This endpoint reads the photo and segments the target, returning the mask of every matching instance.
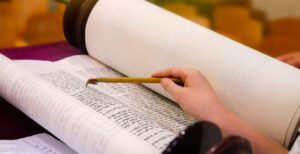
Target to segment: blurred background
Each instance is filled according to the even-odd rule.
[[[52,42],[65,40],[63,33],[62,25],[63,13],[66,5],[57,2],[53,0],[0,0],[0,48],[7,48],[25,46]]]
[[[300,51],[300,0],[148,0],[164,8],[190,20],[200,25],[204,26],[241,43],[275,57],[289,52]],[[62,22],[65,5],[54,0],[0,0],[0,48],[6,48],[26,46],[61,41],[65,41],[62,28]]]

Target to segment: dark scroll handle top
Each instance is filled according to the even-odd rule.
[[[80,49],[82,52],[87,54],[87,50],[85,40],[85,29],[88,18],[91,12],[98,0],[71,0],[67,7],[65,11],[63,24],[64,32],[66,38],[69,43],[76,48]]]

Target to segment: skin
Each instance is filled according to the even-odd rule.
[[[161,86],[169,93],[173,96],[182,109],[190,115],[199,120],[205,120],[213,122],[219,126],[224,136],[233,135],[238,135],[247,138],[250,142],[254,153],[263,153],[270,154],[268,153],[276,154],[287,153],[287,150],[280,145],[276,143],[252,127],[235,115],[235,114],[225,107],[223,103],[219,99],[211,86],[205,76],[201,74],[198,70],[183,68],[171,68],[169,69],[163,70],[153,74],[152,77],[157,77],[164,78],[161,82]],[[168,77],[179,78],[185,83],[183,87],[176,84],[172,81],[166,78]]]
[[[300,52],[293,52],[291,53],[277,57],[277,59],[282,61],[283,62],[288,64],[297,68],[300,68]]]

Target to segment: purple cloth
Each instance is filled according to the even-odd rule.
[[[57,43],[53,43],[49,44],[32,46],[26,47],[16,48],[4,49],[0,49],[0,53],[1,53],[10,58],[15,60],[17,59],[21,59],[40,60],[45,60],[56,61],[64,58],[69,56],[81,54],[80,50],[78,50],[72,47],[72,46],[65,42],[59,42]]]
[[[47,132],[47,131],[20,111],[6,101],[0,97],[0,139],[15,139],[33,135],[38,133]],[[57,42],[59,43],[54,43],[43,45],[32,46],[19,48],[4,49],[0,49],[0,53],[1,53],[8,57],[12,59],[20,59],[43,60],[47,60],[54,61],[62,59],[69,56],[81,54],[80,51],[72,47],[66,42]]]

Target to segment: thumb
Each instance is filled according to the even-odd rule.
[[[179,94],[178,93],[182,88],[182,87],[176,84],[171,80],[167,78],[165,78],[161,80],[161,84],[164,89],[174,97],[175,97]]]

